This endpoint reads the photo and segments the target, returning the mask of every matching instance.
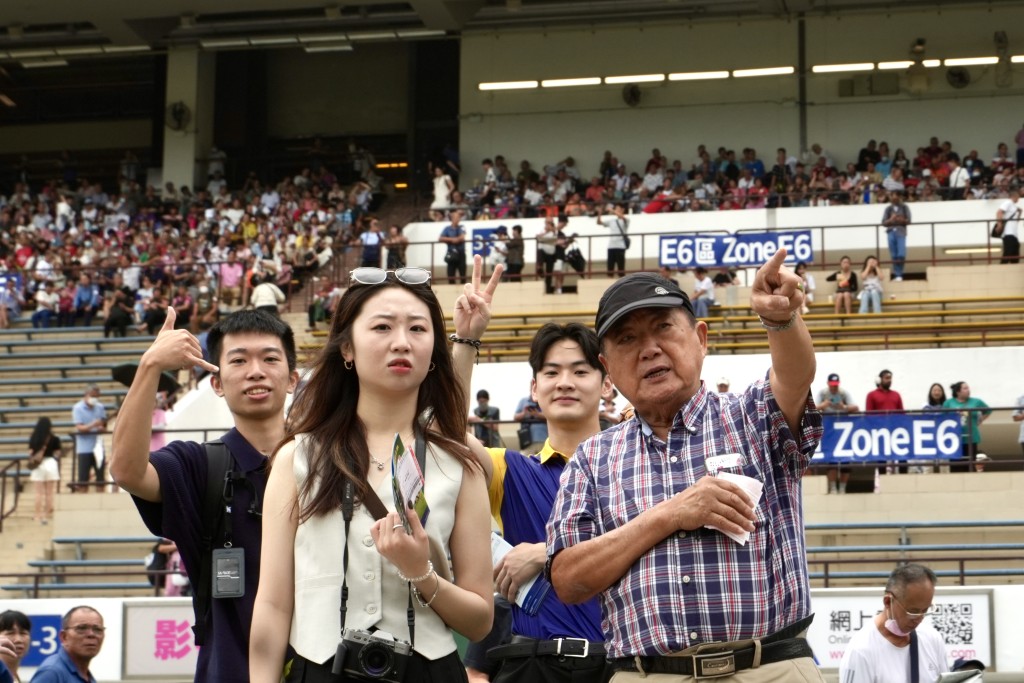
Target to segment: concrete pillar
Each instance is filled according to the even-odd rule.
[[[215,53],[205,52],[194,46],[172,48],[168,51],[166,89],[166,103],[168,112],[176,103],[182,103],[188,110],[187,123],[177,131],[164,121],[164,153],[162,169],[162,180],[173,182],[179,189],[183,184],[193,189],[206,187],[207,179],[205,158],[213,144],[214,92],[216,78]]]

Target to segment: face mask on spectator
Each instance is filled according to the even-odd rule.
[[[92,407],[96,404],[97,400],[94,396],[88,396],[84,399],[87,406]]]

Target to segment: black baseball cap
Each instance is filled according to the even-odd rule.
[[[979,670],[985,670],[986,668],[984,664],[980,661],[975,659],[968,660],[963,658],[957,658],[953,664],[952,671]]]
[[[840,382],[839,374],[833,373],[828,375],[827,382],[830,385],[834,386],[838,386]]]
[[[653,273],[632,273],[618,280],[607,289],[600,300],[595,322],[598,338],[603,337],[619,320],[632,311],[644,308],[665,308],[682,307],[694,316],[693,307],[688,296],[673,282]]]

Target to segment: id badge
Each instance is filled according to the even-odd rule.
[[[220,548],[212,550],[212,572],[213,582],[211,594],[213,598],[235,598],[242,597],[245,592],[245,565],[244,550],[240,548]]]

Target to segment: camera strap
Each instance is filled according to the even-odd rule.
[[[349,561],[348,541],[351,521],[354,515],[354,485],[347,479],[344,484],[342,507],[345,539],[343,555],[343,580],[341,593],[340,616],[340,632],[344,634],[346,620],[348,592],[347,581],[347,572]],[[364,498],[363,503],[375,520],[380,520],[388,515],[387,509],[374,490],[367,485],[367,492]],[[411,647],[415,644],[415,613],[411,581],[407,585],[408,592],[407,619]],[[417,436],[415,443],[415,454],[421,470],[425,475],[426,449],[426,438]]]

